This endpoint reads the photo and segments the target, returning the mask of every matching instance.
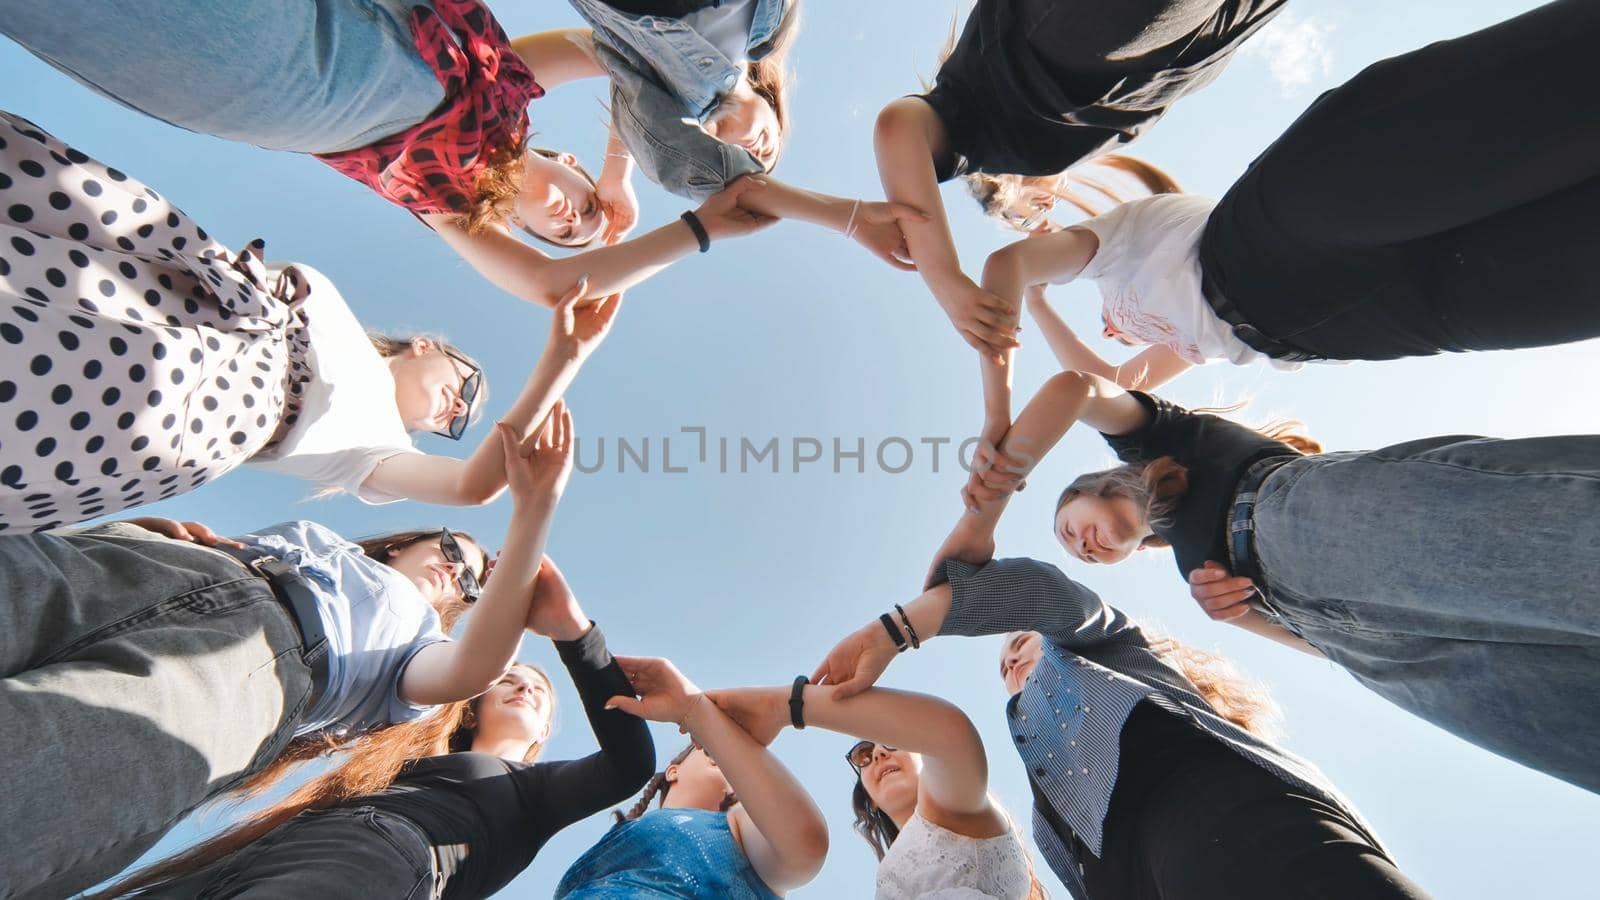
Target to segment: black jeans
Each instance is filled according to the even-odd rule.
[[[1386,359],[1454,351],[1542,346],[1600,336],[1600,278],[1595,278],[1592,258],[1600,238],[1600,92],[1594,91],[1593,47],[1600,42],[1600,6],[1588,0],[1562,0],[1474,33],[1377,63],[1317,100],[1220,200],[1201,241],[1201,261],[1207,278],[1265,335],[1330,359]]]
[[[371,897],[387,900],[425,900],[433,895],[435,881],[431,847],[423,833],[406,818],[363,805],[300,814],[246,847],[174,881],[139,896],[167,900],[275,900],[279,898],[326,898],[330,900],[364,900]]]
[[[1097,858],[1079,843],[1066,839],[1067,846],[1076,847],[1086,888],[1096,900],[1388,900],[1425,900],[1427,894],[1409,880],[1346,813],[1315,798],[1305,796],[1180,717],[1145,702],[1130,715],[1121,737],[1121,767],[1103,829],[1102,854]]]

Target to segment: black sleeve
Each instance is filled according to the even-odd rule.
[[[1130,395],[1144,407],[1149,415],[1146,425],[1122,435],[1102,435],[1121,460],[1130,463],[1148,462],[1163,456],[1170,456],[1187,466],[1201,460],[1210,461],[1243,459],[1264,451],[1291,453],[1296,451],[1245,426],[1214,415],[1192,412],[1171,402],[1140,391],[1129,391]]]
[[[1067,577],[1057,566],[1029,558],[996,559],[979,566],[956,560],[945,560],[935,572],[933,585],[948,581],[952,590],[952,603],[938,634],[944,635],[981,636],[1024,630],[1038,631],[1046,638],[1074,651],[1117,641],[1144,641],[1136,625],[1121,611],[1104,603],[1095,592]]]
[[[621,711],[604,709],[605,701],[616,695],[635,696],[634,688],[608,650],[602,633],[597,625],[575,642],[555,642],[558,653],[575,683],[586,714],[601,749],[581,759],[536,764],[513,773],[526,796],[536,798],[540,807],[536,816],[543,828],[542,839],[600,810],[623,802],[641,789],[655,771],[655,748],[645,721]]]

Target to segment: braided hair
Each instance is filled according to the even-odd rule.
[[[652,776],[645,786],[639,800],[625,813],[613,810],[613,814],[615,823],[638,819],[646,812],[652,802],[664,803],[672,785],[667,779],[666,769],[682,764],[695,750],[704,750],[698,743],[691,741],[686,747],[672,758],[664,769]],[[735,792],[729,791],[724,796],[717,811],[725,812],[739,802]]]

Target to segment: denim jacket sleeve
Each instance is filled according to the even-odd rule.
[[[945,560],[935,574],[934,585],[948,581],[952,590],[952,605],[938,634],[976,636],[1023,630],[1038,630],[1046,639],[1076,652],[1112,642],[1144,640],[1138,628],[1124,613],[1104,603],[1093,591],[1067,577],[1056,566],[1029,558],[996,559],[980,566],[955,560]]]
[[[699,202],[741,176],[765,171],[759,162],[743,147],[727,144],[707,135],[693,118],[686,115],[681,101],[631,67],[602,47],[600,51],[612,77],[611,110],[617,132],[647,178],[670,192]]]

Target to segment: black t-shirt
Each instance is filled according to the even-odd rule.
[[[968,18],[958,42],[937,75],[934,89],[921,96],[935,109],[947,131],[951,154],[934,162],[940,181],[970,173],[1051,175],[1136,138],[1163,115],[1178,98],[1214,79],[1240,44],[1283,6],[1283,0],[1229,0],[1197,29],[1146,55],[1116,62],[1098,59],[1096,34],[1085,34],[1099,17],[1074,10],[1060,0],[979,0]],[[1065,52],[1070,46],[1080,56],[1096,58],[1075,60]],[[1088,71],[1091,62],[1100,70]]]
[[[1193,413],[1165,400],[1137,391],[1128,392],[1150,413],[1148,423],[1124,435],[1102,435],[1123,462],[1144,463],[1169,455],[1188,469],[1188,488],[1167,525],[1152,526],[1157,535],[1171,544],[1178,568],[1183,577],[1209,559],[1227,564],[1228,519],[1238,483],[1254,463],[1273,456],[1299,457],[1298,451],[1242,425],[1213,415]]]
[[[514,762],[484,753],[461,752],[412,761],[386,792],[353,801],[399,814],[418,825],[429,837],[441,867],[444,900],[488,897],[526,869],[543,845],[560,829],[633,796],[653,774],[656,754],[645,722],[624,712],[604,710],[603,705],[613,695],[634,695],[633,687],[609,653],[598,626],[576,641],[555,643],[561,659],[571,675],[601,750],[578,760],[529,763]]]

